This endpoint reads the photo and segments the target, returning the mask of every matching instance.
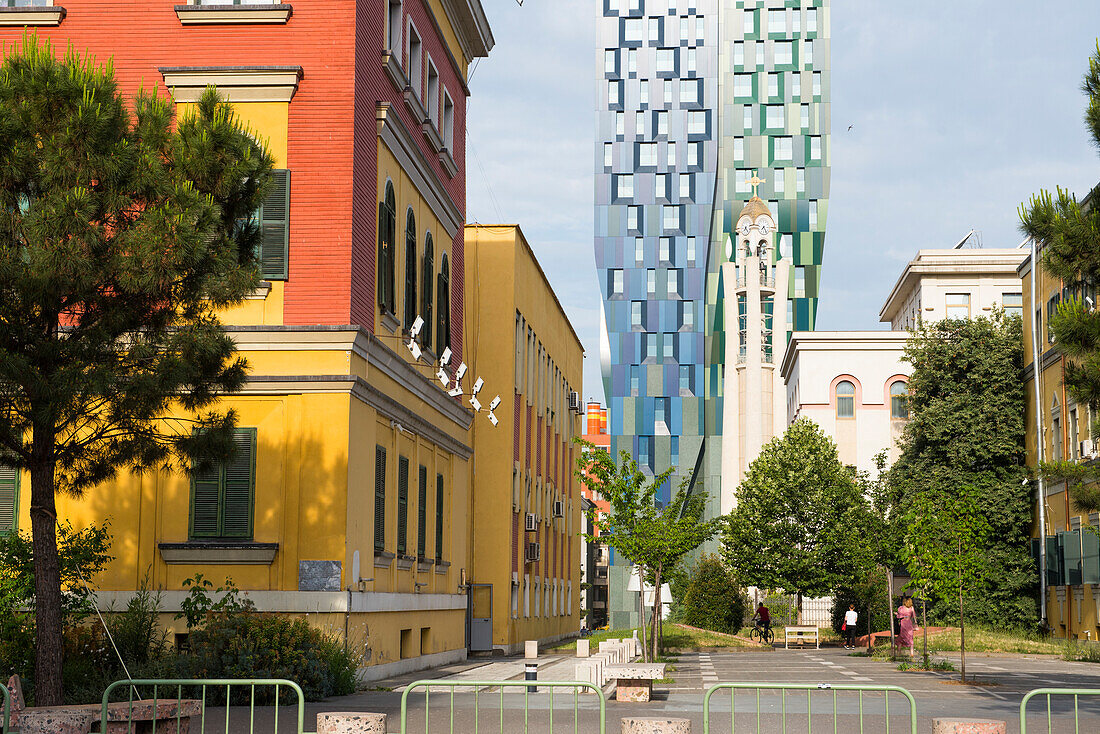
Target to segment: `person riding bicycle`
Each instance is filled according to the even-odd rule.
[[[765,631],[770,631],[771,626],[770,617],[770,612],[767,606],[762,602],[760,602],[753,618],[754,625],[758,630]]]

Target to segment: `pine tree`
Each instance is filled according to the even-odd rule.
[[[30,509],[35,577],[36,654],[35,685],[39,705],[61,703],[62,631],[55,500],[58,493],[77,497],[123,470],[180,467],[193,458],[229,455],[235,414],[217,408],[217,395],[241,388],[247,369],[218,320],[217,309],[240,302],[258,283],[255,250],[259,234],[251,219],[267,184],[272,161],[210,89],[192,113],[173,124],[173,104],[161,95],[140,91],[130,100],[120,95],[111,68],[69,50],[63,55],[31,35],[0,63],[0,385],[0,461],[29,471],[31,483]]]
[[[1059,349],[1068,357],[1065,373],[1065,388],[1079,405],[1087,405],[1095,416],[1100,416],[1100,310],[1095,309],[1100,281],[1100,185],[1089,193],[1086,204],[1059,186],[1055,196],[1044,190],[1032,197],[1030,205],[1021,206],[1021,230],[1043,245],[1042,267],[1049,273],[1062,280],[1070,295],[1061,301],[1049,323]],[[1078,510],[1085,513],[1100,511],[1100,473],[1087,468],[1046,467],[1047,474],[1068,476],[1072,481],[1072,494]],[[1082,88],[1088,99],[1085,115],[1085,125],[1095,146],[1100,150],[1100,41],[1095,53],[1090,57]]]

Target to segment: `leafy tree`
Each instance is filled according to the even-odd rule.
[[[70,50],[59,59],[50,45],[29,36],[0,63],[0,384],[0,461],[29,471],[35,572],[37,701],[43,706],[61,703],[61,583],[55,532],[57,493],[78,496],[124,469],[168,468],[194,457],[226,457],[230,452],[234,412],[217,410],[218,395],[235,391],[245,382],[246,366],[217,318],[218,309],[240,302],[258,283],[255,253],[259,235],[252,218],[268,184],[271,160],[211,89],[206,92],[192,114],[174,123],[171,101],[143,91],[128,100],[120,95],[111,70]]]
[[[687,588],[680,601],[678,619],[689,625],[724,633],[738,633],[749,609],[750,601],[732,573],[718,557],[706,554],[691,570]]]
[[[1100,281],[1100,191],[1096,187],[1089,193],[1087,206],[1068,191],[1059,187],[1054,195],[1044,189],[1031,198],[1030,205],[1020,206],[1021,231],[1043,244],[1042,266],[1049,273],[1063,281],[1071,294],[1060,302],[1049,323],[1060,351],[1067,356],[1064,381],[1067,390],[1079,405],[1087,405],[1095,415],[1100,415],[1100,311],[1095,309]],[[1082,466],[1066,466],[1061,462],[1050,462],[1041,468],[1047,476],[1068,479],[1077,511],[1084,513],[1100,511],[1100,470]],[[1094,145],[1100,150],[1100,41],[1095,52],[1090,58],[1081,88],[1088,98],[1085,115],[1085,125]],[[1094,302],[1088,305],[1086,296]]]
[[[914,586],[928,590],[941,599],[957,600],[960,631],[961,679],[966,682],[965,655],[965,595],[979,588],[986,565],[987,542],[990,529],[980,509],[980,495],[972,486],[956,484],[949,470],[945,470],[933,479],[936,491],[921,492],[914,497],[905,519],[906,534],[902,554],[907,564]]]
[[[895,527],[904,533],[913,504],[927,494],[954,493],[959,486],[971,487],[977,497],[976,509],[991,529],[985,551],[986,574],[967,601],[969,614],[974,621],[1002,627],[1032,626],[1037,618],[1036,578],[1028,550],[1032,516],[1030,491],[1024,481],[1024,388],[1019,376],[1022,365],[1021,319],[998,310],[989,318],[949,320],[918,326],[906,345],[905,358],[912,366],[908,400],[910,418],[899,442],[900,454],[888,474],[891,495],[889,513]],[[930,605],[928,614],[939,619],[938,606]]]
[[[701,493],[688,493],[686,480],[677,490],[668,504],[661,507],[657,499],[657,490],[667,482],[675,467],[670,467],[648,481],[628,452],[621,451],[618,463],[609,453],[588,442],[577,439],[583,448],[577,460],[577,476],[609,503],[610,512],[602,515],[589,509],[589,524],[595,531],[585,537],[591,542],[598,542],[613,548],[640,568],[644,579],[654,586],[652,656],[656,658],[659,648],[659,627],[662,583],[683,557],[717,533],[720,519],[702,520],[705,498]]]
[[[799,594],[799,607],[802,595],[826,596],[873,563],[874,553],[865,539],[875,536],[873,515],[869,511],[855,473],[840,462],[835,444],[812,420],[800,419],[766,445],[751,466],[737,491],[737,507],[731,514],[722,541],[724,558],[744,582],[765,589],[781,589]]]

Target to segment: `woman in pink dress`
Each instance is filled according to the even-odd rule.
[[[909,647],[910,658],[914,656],[914,632],[916,625],[915,621],[916,617],[911,596],[905,598],[897,610],[898,628],[898,634],[895,643],[895,653],[903,647]]]

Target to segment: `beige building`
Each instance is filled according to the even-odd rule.
[[[744,206],[737,219],[736,243],[727,239],[727,261],[720,266],[724,298],[725,343],[723,385],[721,513],[729,513],[736,504],[736,490],[749,466],[766,443],[784,431],[786,424],[786,398],[779,370],[784,354],[788,327],[786,306],[791,253],[776,253],[774,242],[776,223],[766,204],[755,194]]]
[[[880,311],[880,321],[890,323],[892,329],[901,331],[915,327],[919,320],[933,322],[948,318],[971,318],[990,312],[995,305],[1004,307],[1009,312],[1022,313],[1023,296],[1017,268],[1027,255],[1024,249],[944,249],[940,250],[920,250],[915,258],[906,265]]]
[[[875,455],[886,450],[888,463],[892,463],[897,454],[896,443],[909,416],[905,402],[910,365],[902,361],[908,331],[851,331],[847,332],[796,332],[792,334],[780,370],[786,387],[788,423],[803,417],[811,419],[837,444],[840,461],[863,471],[873,472]]]

